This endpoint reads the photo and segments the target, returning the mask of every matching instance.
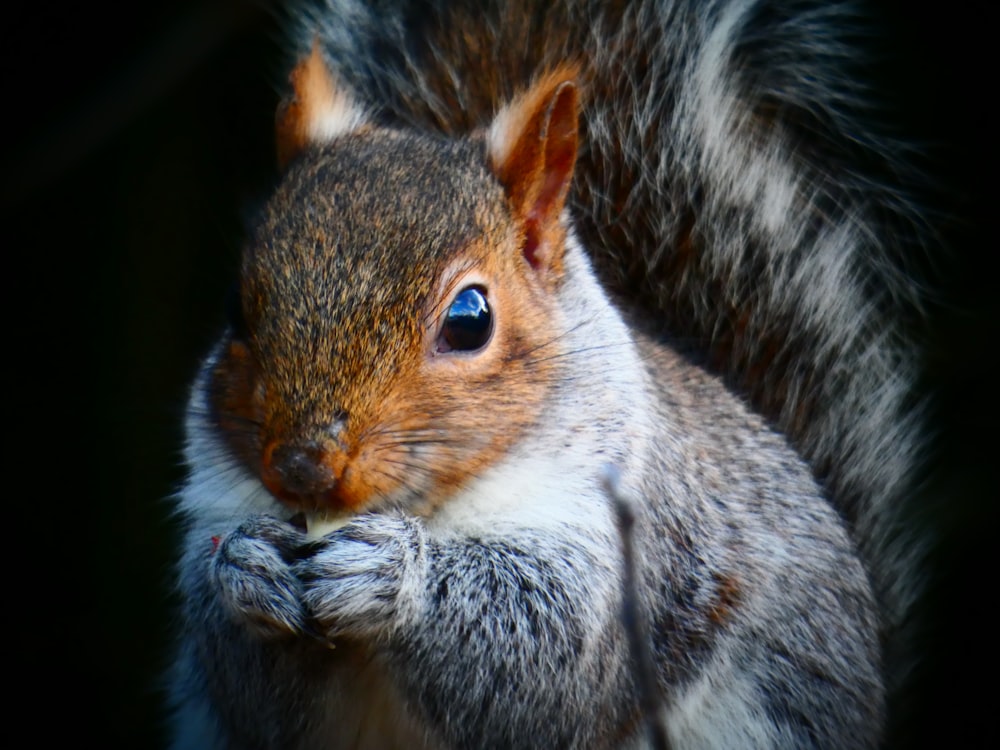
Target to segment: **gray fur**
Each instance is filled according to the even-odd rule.
[[[179,499],[190,526],[180,572],[185,625],[173,678],[176,747],[605,747],[641,745],[632,670],[622,626],[619,542],[600,467],[618,465],[638,518],[635,533],[642,610],[647,613],[666,727],[674,747],[876,747],[886,718],[883,643],[899,627],[914,593],[913,554],[895,525],[912,469],[917,421],[907,410],[915,363],[901,325],[920,305],[897,259],[917,224],[913,211],[883,176],[896,170],[894,148],[860,126],[861,93],[846,73],[853,49],[837,38],[852,16],[828,4],[727,2],[547,3],[531,13],[520,3],[332,2],[298,15],[293,50],[301,54],[319,31],[323,53],[378,121],[413,131],[413,169],[442,135],[459,138],[489,123],[497,108],[539,71],[571,57],[585,66],[584,142],[569,212],[584,252],[571,242],[566,281],[554,305],[552,355],[559,363],[546,411],[506,460],[435,512],[425,512],[414,497],[397,498],[322,540],[308,541],[218,438],[206,399],[215,351],[193,387],[188,419],[189,482]],[[475,192],[497,193],[473,163],[475,149],[455,149],[456,170]],[[322,228],[365,232],[358,216],[318,212]],[[365,336],[335,327],[315,335],[346,352]],[[646,334],[629,330],[596,281],[597,277]],[[324,266],[324,283],[350,296],[353,283]],[[395,205],[391,185],[378,185],[371,204]],[[385,266],[377,257],[358,260],[351,274]],[[272,209],[280,228],[288,207],[276,198]],[[441,233],[432,216],[417,231]],[[729,389],[692,359],[722,374]],[[490,415],[469,415],[485,431]]]
[[[292,41],[299,56],[319,31],[326,57],[364,102],[388,121],[457,135],[489,122],[497,108],[536,73],[568,59],[580,59],[593,78],[582,119],[584,142],[572,198],[577,231],[603,277],[625,307],[715,368],[785,432],[820,474],[839,511],[846,516],[876,584],[888,633],[899,627],[918,591],[917,562],[923,550],[900,527],[899,516],[910,487],[920,424],[912,393],[917,353],[905,330],[920,317],[920,289],[909,268],[926,228],[905,187],[918,179],[904,161],[905,148],[872,128],[874,102],[862,76],[868,52],[849,40],[863,36],[865,19],[855,3],[712,0],[505,2],[353,2],[304,3]],[[677,259],[677,244],[683,235],[691,236],[694,258]],[[783,179],[794,189],[783,196]]]

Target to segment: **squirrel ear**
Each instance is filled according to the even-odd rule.
[[[525,228],[524,255],[533,267],[556,270],[561,266],[565,230],[560,221],[575,165],[578,142],[578,91],[575,83],[576,71],[564,66],[546,75],[500,111],[490,129],[488,139],[489,158],[494,172],[506,189],[514,210]]]
[[[310,143],[324,143],[341,134],[354,131],[366,122],[366,114],[354,101],[349,90],[332,76],[323,60],[318,43],[314,42],[311,53],[295,67],[290,76],[293,92],[279,106],[276,121],[276,138],[279,167],[282,169]]]

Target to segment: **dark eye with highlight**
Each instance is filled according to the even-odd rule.
[[[446,313],[440,337],[440,351],[473,351],[483,348],[490,340],[493,329],[493,319],[492,312],[486,298],[485,288],[473,286],[462,290],[456,296]]]

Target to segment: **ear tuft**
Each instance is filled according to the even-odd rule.
[[[506,190],[512,206],[525,231],[524,255],[532,267],[553,270],[560,268],[565,232],[560,220],[570,185],[577,155],[579,98],[576,82],[578,71],[565,65],[543,76],[528,90],[516,98],[498,113],[490,129],[488,139],[489,159],[494,172]]]
[[[367,118],[363,109],[356,104],[349,90],[332,75],[324,62],[318,43],[314,43],[311,53],[295,67],[290,76],[293,92],[280,106],[277,114],[276,137],[279,167],[283,168],[310,143],[325,143],[342,134],[354,131],[364,124]]]

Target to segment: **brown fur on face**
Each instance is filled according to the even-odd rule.
[[[487,145],[478,139],[459,143],[367,127],[303,149],[273,197],[244,257],[240,283],[247,341],[233,343],[217,369],[216,407],[238,453],[277,497],[296,510],[358,511],[390,501],[432,507],[497,460],[543,413],[549,389],[558,381],[560,313],[552,294],[560,282],[565,230],[560,220],[576,149],[576,95],[571,83],[553,73],[502,113]],[[439,345],[442,324],[456,295],[471,284],[483,288],[494,320],[489,343],[476,352],[447,351]],[[231,429],[236,414],[257,425],[253,436]],[[301,91],[326,89],[302,83]]]

